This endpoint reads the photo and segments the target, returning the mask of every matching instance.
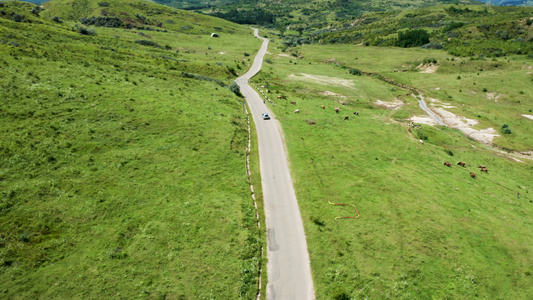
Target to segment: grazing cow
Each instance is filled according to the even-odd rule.
[[[296,101],[291,101],[291,104],[295,105],[296,103]]]
[[[419,143],[423,145],[424,143],[425,142],[421,139],[419,139]]]
[[[481,169],[482,169],[487,167],[483,165],[479,165],[481,166],[477,167]]]
[[[448,167],[451,167],[451,163],[449,162],[445,162],[444,165]]]
[[[299,113],[301,111],[298,109],[293,112],[295,113]]]
[[[325,109],[325,106],[323,105],[320,106],[322,107],[320,108]]]
[[[411,128],[409,126],[408,131],[410,134],[411,132]]]
[[[345,120],[349,120],[349,116],[345,116],[344,119]]]
[[[335,108],[335,112],[338,113],[339,113],[340,109],[339,111],[339,108]]]
[[[282,96],[277,96],[277,99],[282,99]]]
[[[359,115],[359,113],[357,112],[352,113],[355,115]]]
[[[462,162],[458,162],[457,165],[459,165],[463,167],[465,167],[466,163],[461,161]]]
[[[475,179],[476,179],[476,174],[475,174],[472,172],[470,172],[470,176]]]
[[[481,172],[486,172],[488,175],[488,169],[484,168],[483,169],[482,167]]]

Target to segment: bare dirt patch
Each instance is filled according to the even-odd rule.
[[[458,116],[453,113],[448,111],[441,107],[433,108],[428,107],[430,115],[434,114],[433,117],[442,119],[440,121],[448,127],[457,129],[464,133],[467,136],[475,140],[485,144],[491,145],[493,138],[499,136],[496,130],[492,128],[483,129],[479,130],[473,129],[472,126],[478,124],[478,120],[470,119],[464,117]],[[430,103],[441,103],[441,102],[433,98]],[[425,103],[422,96],[421,102]],[[433,120],[438,124],[438,120]],[[421,107],[423,108],[421,103]]]
[[[449,103],[445,103],[440,101],[440,100],[433,98],[428,98],[432,106],[438,107],[449,108],[456,108],[456,106],[453,106]]]
[[[533,115],[527,115],[523,114],[522,116],[530,119],[533,120]]]
[[[416,68],[420,70],[419,73],[435,73],[438,69],[440,67],[434,64],[430,64],[424,65],[425,64],[421,64]]]
[[[373,103],[377,106],[382,107],[388,109],[398,109],[405,104],[401,101],[397,99],[396,99],[392,102],[386,102],[379,100]]]
[[[433,126],[438,124],[430,117],[428,116],[414,116],[409,119],[409,120],[417,124],[425,124]]]
[[[318,75],[314,75],[302,73],[297,74],[291,74],[287,77],[290,79],[300,80],[310,82],[312,82],[323,85],[331,85],[340,86],[348,88],[355,89],[354,80],[349,80],[341,78],[331,77]]]
[[[322,92],[318,92],[319,95],[328,96],[333,96],[342,98],[346,98],[346,96],[344,95],[339,94],[334,92],[328,91],[324,91]]]
[[[288,54],[281,53],[277,55],[279,56],[286,57],[290,58],[291,56]]]
[[[491,92],[486,94],[488,100],[492,100],[496,102],[503,96],[505,95],[501,94],[500,94],[496,92]]]

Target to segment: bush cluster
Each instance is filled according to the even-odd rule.
[[[416,30],[412,30],[402,31],[398,32],[397,46],[405,48],[411,47],[415,47],[424,45],[430,43],[428,31],[421,29]]]
[[[77,23],[73,28],[73,30],[79,32],[80,34],[87,35],[97,35],[96,30],[95,32],[94,28],[88,28],[81,26],[80,27]]]
[[[89,26],[106,27],[115,28],[122,27],[125,23],[120,19],[116,17],[112,17],[100,16],[96,17],[92,16],[94,17],[85,18],[81,18],[80,21],[83,25]]]
[[[226,87],[226,85],[221,81],[217,79],[213,78],[203,75],[190,73],[186,72],[182,72],[182,77],[194,79],[199,80],[214,82],[215,83],[222,87]]]
[[[508,124],[503,124],[502,127],[501,132],[504,134],[511,134],[512,132],[513,131],[509,128]]]
[[[362,74],[361,70],[354,68],[349,70],[350,74],[354,75],[358,75],[358,76],[362,75]]]
[[[155,42],[146,40],[137,40],[134,42],[142,45],[155,47],[159,48],[163,48],[160,45]]]
[[[230,86],[229,88],[230,90],[231,91],[238,96],[241,97],[243,96],[241,92],[240,93],[240,88],[236,82],[233,82]]]

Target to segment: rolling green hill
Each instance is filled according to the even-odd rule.
[[[528,55],[533,54],[533,49],[530,42],[533,37],[533,8],[527,7],[468,6],[446,5],[400,12],[369,13],[350,22],[339,22],[336,26],[310,33],[307,43],[343,43],[362,44],[376,46],[401,46],[405,47],[422,46],[431,49],[445,49],[451,54],[459,56],[486,57],[498,57],[510,54],[517,54]],[[416,36],[426,35],[428,39],[419,43],[415,42]],[[410,37],[405,33],[416,33]]]
[[[313,44],[287,48],[284,53],[282,42],[276,42],[270,49],[263,71],[254,78],[255,84],[268,88],[272,115],[282,123],[291,164],[291,172],[304,223],[317,299],[530,299],[533,294],[532,228],[533,224],[533,120],[523,115],[533,116],[533,95],[530,88],[532,59],[518,55],[486,61],[455,57],[444,51],[418,48],[380,47],[345,44],[327,45]],[[411,118],[425,115],[416,102],[422,95],[433,109],[444,109],[461,117],[459,123],[473,122],[476,130],[494,128],[499,136],[494,138],[495,148],[476,142],[470,136],[444,126],[431,126]],[[531,155],[516,155],[504,148],[526,151]],[[513,130],[511,134],[502,133],[504,123]],[[434,61],[438,62],[430,73],[425,70]],[[488,173],[480,172],[479,165],[488,167]],[[451,168],[443,165],[445,161],[452,162]],[[457,166],[460,161],[467,162],[465,167]],[[277,99],[276,95],[284,95],[287,99]],[[470,171],[477,175],[475,179],[470,176]]]
[[[314,29],[320,29],[328,26],[332,22],[340,20],[348,20],[358,16],[366,12],[400,10],[432,6],[445,3],[465,3],[472,4],[480,2],[472,0],[464,0],[460,1],[450,0],[406,1],[396,0],[372,1],[354,0],[356,1],[338,0],[333,1],[325,0],[312,1],[293,0],[289,1],[234,1],[219,5],[215,3],[208,3],[209,6],[204,8],[198,7],[198,11],[205,13],[210,14],[238,23],[245,24],[257,24],[269,27],[284,28],[297,25],[304,26],[307,30]],[[190,2],[175,0],[157,0],[156,2],[172,6],[181,7],[190,3]]]
[[[0,299],[132,299],[256,299],[260,265],[264,267],[265,232],[258,229],[246,171],[247,117],[230,83],[247,69],[260,43],[247,27],[204,15],[174,9],[146,1],[53,1],[43,4],[44,10],[23,1],[0,2],[0,245]],[[325,10],[323,2],[289,2],[258,5],[264,11],[279,11],[274,28],[261,32],[273,39],[262,71],[252,81],[268,88],[273,116],[282,123],[291,164],[291,172],[306,232],[317,299],[532,299],[533,164],[530,156],[515,153],[533,151],[533,91],[527,88],[532,80],[530,8],[449,5],[415,8],[432,2],[330,2]],[[411,120],[424,114],[416,101],[422,98],[459,116],[475,130],[494,128],[498,134],[489,147],[456,130]],[[258,155],[252,135],[252,179],[262,219]],[[422,35],[426,32],[431,45],[408,47]],[[478,165],[486,165],[490,172],[481,173]],[[397,44],[401,32],[405,48]],[[263,271],[263,297],[266,278]]]
[[[142,1],[108,1],[103,5],[93,1],[54,1],[46,3],[44,12],[28,2],[0,2],[0,162],[0,299],[104,299],[135,298],[204,299],[218,297],[229,299],[255,299],[261,256],[262,234],[258,231],[245,168],[246,147],[248,142],[247,117],[242,110],[242,100],[229,89],[230,83],[250,65],[250,57],[260,45],[248,28],[217,19]],[[124,22],[115,27],[80,24],[79,18],[115,17]],[[210,34],[217,31],[220,38],[212,38]]]

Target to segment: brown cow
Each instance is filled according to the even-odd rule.
[[[349,116],[345,116],[344,119],[345,120],[349,120]]]
[[[339,113],[340,109],[339,111],[339,108],[335,108],[335,112],[338,113]]]
[[[459,165],[463,167],[465,167],[466,163],[461,161],[456,164]]]
[[[482,169],[487,167],[483,165],[479,165],[481,166],[477,167],[481,169]]]
[[[320,106],[322,107],[320,108],[325,109],[325,106],[323,105]]]
[[[449,162],[445,162],[444,165],[448,167],[451,167],[451,163]]]
[[[357,112],[352,113],[355,115],[359,115],[359,113]]]
[[[277,99],[282,99],[282,96],[277,96]]]
[[[484,168],[483,169],[482,167],[481,172],[486,172],[488,175],[488,169]]]
[[[296,101],[291,101],[291,104],[295,105],[296,103]]]
[[[475,174],[471,172],[470,171],[470,176],[475,179],[476,179],[476,174]]]

